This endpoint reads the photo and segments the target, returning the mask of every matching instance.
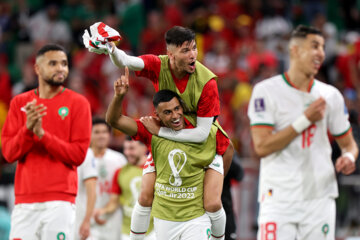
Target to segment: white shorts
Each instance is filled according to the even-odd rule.
[[[223,161],[223,157],[220,155],[218,155],[216,154],[212,163],[208,166],[205,168],[210,168],[218,172],[223,175],[224,173]],[[147,158],[146,162],[143,169],[143,175],[147,174],[148,173],[156,172],[155,167],[154,161],[152,157],[151,153],[150,153]]]
[[[69,202],[63,201],[50,201],[41,203],[18,204],[14,207],[11,218],[11,224],[10,239],[34,240],[45,239],[56,239],[63,240],[61,239],[71,240],[73,237],[73,227],[75,220],[75,205]]]
[[[258,221],[259,231],[258,229],[257,240],[291,240],[295,239],[304,240],[335,240],[335,199],[324,198],[322,199],[318,199],[293,203],[281,202],[264,202],[260,204],[260,209]]]
[[[211,224],[210,219],[207,214],[205,214],[197,218],[188,221],[182,222],[169,221],[160,219],[154,217],[154,227],[156,235],[156,240],[209,240],[211,233],[210,227],[211,229]]]
[[[156,240],[155,231],[151,231],[150,233],[147,233],[144,239],[145,240]],[[122,233],[121,236],[121,240],[131,240],[130,237],[130,235]]]

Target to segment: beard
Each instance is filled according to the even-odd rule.
[[[65,79],[61,81],[55,81],[54,78],[48,78],[50,79],[45,79],[45,82],[51,86],[54,86],[55,87],[63,85],[63,84],[65,80]]]

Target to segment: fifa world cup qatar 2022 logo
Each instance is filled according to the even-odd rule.
[[[180,173],[183,168],[184,167],[187,160],[187,156],[185,152],[179,149],[175,149],[171,151],[168,156],[168,160],[172,171],[172,173],[170,176],[169,181],[170,185],[178,187],[182,185],[182,180],[180,176]]]

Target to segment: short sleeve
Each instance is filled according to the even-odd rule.
[[[329,114],[327,119],[328,123],[328,128],[331,134],[335,137],[340,137],[346,134],[350,129],[350,123],[348,119],[349,114],[347,108],[345,104],[344,99],[340,92],[336,89],[335,89],[334,93],[330,99],[326,101],[329,101],[327,105],[329,109]]]
[[[120,195],[122,191],[121,192],[121,188],[118,183],[118,177],[121,170],[121,168],[120,168],[118,169],[117,169],[113,176],[112,181],[111,189],[111,193],[114,194]]]
[[[80,167],[82,170],[81,180],[83,181],[89,178],[96,177],[98,177],[98,174],[96,166],[96,161],[94,156],[89,150],[84,161]]]
[[[197,116],[200,117],[211,117],[218,116],[220,113],[220,104],[217,83],[215,79],[211,79],[204,87],[200,98],[198,103]]]
[[[267,91],[266,90],[264,85],[258,84],[254,87],[252,94],[249,104],[248,111],[248,116],[250,120],[250,125],[253,126],[268,126],[273,127],[274,125],[274,116],[273,105]]]

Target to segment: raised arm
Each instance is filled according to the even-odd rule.
[[[135,120],[122,114],[122,105],[123,99],[126,94],[128,90],[129,84],[129,69],[125,66],[125,75],[122,75],[118,80],[114,82],[114,96],[111,102],[108,107],[106,114],[106,122],[113,127],[121,131],[130,136],[136,135],[137,131],[137,124]]]
[[[131,70],[135,71],[139,71],[143,69],[145,65],[144,66],[144,62],[141,58],[127,55],[123,50],[117,48],[113,42],[109,43],[108,43],[111,47],[110,53],[109,53],[111,61],[113,62],[113,64],[120,68],[128,67]]]

